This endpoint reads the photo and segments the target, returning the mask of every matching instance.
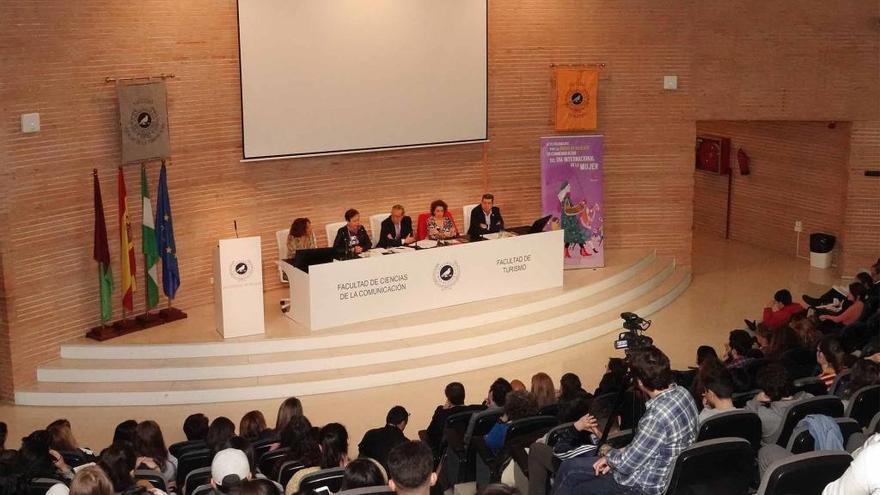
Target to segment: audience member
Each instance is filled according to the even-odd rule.
[[[312,425],[308,419],[304,416],[293,416],[281,433],[280,438],[281,446],[288,449],[283,462],[290,461],[296,461],[307,467],[319,466],[321,462],[321,454],[320,447],[317,440],[312,433]]]
[[[265,438],[268,432],[265,418],[261,411],[257,410],[253,410],[245,414],[242,418],[239,425],[239,435],[253,442]]]
[[[66,419],[58,419],[49,424],[46,430],[49,436],[49,442],[50,448],[58,452],[66,452],[82,454],[90,461],[94,459],[94,454],[90,449],[80,447],[73,433],[70,422]]]
[[[236,435],[229,439],[221,450],[230,449],[234,449],[242,451],[244,453],[248,460],[252,477],[257,478],[267,478],[264,474],[259,472],[255,455],[253,444],[246,438]]]
[[[211,466],[211,484],[217,493],[231,493],[241,487],[243,481],[251,479],[250,465],[246,456],[242,451],[230,448],[217,452],[212,461]]]
[[[20,468],[20,478],[24,482],[37,478],[45,478],[63,480],[69,480],[73,478],[73,471],[56,451],[49,448],[49,436],[45,430],[38,430],[23,438],[18,454],[18,461]]]
[[[802,391],[793,394],[793,385],[788,373],[784,366],[774,362],[766,365],[759,370],[756,379],[758,387],[761,391],[757,396],[746,403],[745,409],[757,413],[762,423],[762,443],[767,444],[775,443],[787,411],[796,400],[811,397],[811,394]]]
[[[368,457],[377,460],[383,467],[388,468],[389,457],[389,452],[396,446],[402,444],[408,440],[403,432],[408,424],[409,413],[404,407],[399,405],[391,408],[386,415],[386,423],[384,427],[374,429],[367,431],[359,445],[359,453],[360,457]]]
[[[319,437],[321,456],[320,468],[324,468],[345,467],[348,463],[349,436],[345,427],[339,423],[329,423],[320,429]]]
[[[730,372],[726,369],[722,367],[714,369],[708,376],[704,384],[705,389],[702,395],[703,408],[699,415],[699,419],[701,423],[714,415],[735,409],[732,399],[732,395],[734,391],[734,383]]]
[[[789,325],[795,332],[800,340],[801,346],[810,349],[815,349],[822,337],[822,333],[818,330],[815,318],[804,315],[795,315],[792,319]]]
[[[606,370],[593,396],[598,397],[605,394],[617,393],[628,386],[626,382],[627,366],[625,361],[620,358],[610,358],[607,363]]]
[[[446,421],[450,415],[466,410],[465,403],[465,387],[459,382],[453,382],[446,385],[444,392],[446,398],[446,402],[435,409],[430,422],[426,430],[428,442],[436,456],[441,449]]]
[[[511,390],[518,391],[526,391],[527,389],[525,385],[521,380],[515,379],[510,382]]]
[[[278,495],[278,489],[274,483],[266,479],[253,479],[241,481],[238,491],[238,495]]]
[[[208,448],[211,452],[212,456],[223,449],[228,440],[235,435],[235,425],[229,418],[221,416],[214,419],[210,425],[206,437],[206,443]]]
[[[486,447],[497,453],[503,446],[505,436],[509,427],[510,422],[524,418],[537,415],[539,409],[535,398],[533,394],[523,391],[511,391],[506,398],[504,408],[504,414],[484,438]]]
[[[98,465],[107,475],[113,486],[114,491],[121,494],[139,490],[139,488],[133,476],[133,471],[135,470],[137,458],[133,447],[127,443],[115,443],[102,451],[99,457]]]
[[[303,416],[304,413],[301,401],[295,397],[289,397],[279,406],[274,430],[275,436],[280,435],[287,424],[293,417],[299,416]]]
[[[177,459],[167,451],[163,435],[159,426],[155,421],[150,420],[139,423],[137,427],[134,447],[137,458],[136,466],[143,465],[150,469],[160,472],[165,482],[167,487],[172,487],[176,481]]]
[[[592,405],[594,398],[586,392],[582,392],[566,399],[560,398],[558,403],[559,407],[556,415],[561,424],[575,421],[588,413]]]
[[[96,466],[88,466],[80,470],[76,475],[71,483],[69,491],[70,495],[114,495],[114,488],[106,473],[100,468]]]
[[[776,360],[782,358],[784,354],[790,351],[801,347],[801,341],[796,332],[790,327],[786,325],[773,330],[768,349],[762,353],[766,359]]]
[[[348,462],[348,434],[344,426],[338,423],[331,423],[320,429],[319,437],[317,442],[311,438],[311,425],[306,426],[308,420],[304,416],[291,421],[288,426],[288,430],[296,429],[299,447],[293,447],[285,460],[294,460],[307,467],[297,471],[288,482],[284,490],[285,495],[292,495],[299,492],[301,482],[305,477],[322,469],[344,467]],[[299,452],[291,454],[295,450]]]
[[[569,400],[583,394],[586,394],[591,397],[583,388],[580,378],[575,373],[564,373],[560,379],[559,398],[560,401]]]
[[[433,458],[430,448],[422,442],[416,441],[407,441],[394,447],[389,453],[387,458],[388,464],[388,483],[391,489],[399,495],[429,495],[431,488],[437,482],[437,476],[433,469]]]
[[[770,329],[775,330],[787,324],[793,315],[804,310],[803,306],[798,303],[793,302],[791,293],[786,289],[782,289],[777,291],[772,299],[763,310],[762,319],[761,323]],[[748,322],[751,329],[754,325],[754,322]]]
[[[209,427],[209,420],[203,413],[198,413],[188,416],[185,420],[183,426],[183,431],[188,441],[203,441],[206,439]]]
[[[826,332],[838,328],[853,324],[860,318],[865,307],[864,300],[867,294],[867,290],[862,282],[854,282],[849,285],[849,294],[846,299],[851,303],[848,307],[837,315],[823,314],[819,316],[819,320],[826,323],[822,327]]]
[[[866,440],[862,446],[852,453],[853,461],[841,477],[824,488],[822,495],[875,495],[880,492],[880,451],[880,434],[874,434]]]
[[[820,372],[818,376],[829,390],[834,382],[837,375],[845,370],[845,353],[843,349],[839,338],[833,335],[827,335],[819,343],[816,350],[816,360],[820,367]]]
[[[880,383],[880,365],[868,359],[858,359],[850,369],[849,380],[844,389],[842,395],[842,400],[846,406],[855,393],[862,388]]]
[[[697,352],[696,363],[698,368],[708,359],[712,359],[718,361],[720,361],[718,356],[714,348],[710,346],[706,345],[702,345],[698,347]]]
[[[128,443],[129,445],[133,445],[135,440],[135,433],[138,423],[134,420],[125,420],[117,425],[114,434],[112,443]]]
[[[658,494],[663,491],[676,456],[696,439],[698,428],[697,407],[690,393],[674,383],[668,357],[654,346],[630,352],[630,366],[638,389],[649,397],[645,413],[639,421],[637,431],[632,442],[625,449],[611,449],[604,457],[584,456],[563,461],[557,474],[554,489],[554,495],[567,495],[581,493],[641,493]]]
[[[345,469],[341,487],[341,491],[358,488],[379,486],[387,484],[386,476],[381,466],[377,461],[367,458],[359,458],[349,462]]]
[[[753,347],[755,343],[755,339],[745,330],[737,329],[730,332],[727,347],[728,349],[726,358],[724,362],[725,366],[729,369],[740,368],[750,363],[755,357],[755,353]]]
[[[557,396],[552,379],[545,372],[540,372],[532,376],[531,383],[531,393],[537,404],[538,409],[557,403]]]

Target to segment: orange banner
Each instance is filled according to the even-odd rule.
[[[569,131],[592,130],[597,129],[597,113],[598,69],[592,68],[564,68],[556,67],[554,77],[556,92],[555,115],[555,131]]]

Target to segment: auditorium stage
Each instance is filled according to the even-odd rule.
[[[213,329],[212,307],[188,308],[190,319],[102,343],[83,340],[64,345],[64,358],[40,366],[41,382],[19,388],[16,405],[0,405],[0,419],[9,423],[12,440],[61,416],[71,420],[83,444],[98,447],[108,444],[115,423],[130,418],[159,420],[169,443],[182,438],[179,426],[187,414],[198,410],[213,418],[223,414],[236,422],[247,410],[260,409],[271,424],[282,396],[301,395],[307,415],[317,424],[338,420],[346,425],[355,440],[368,428],[380,425],[389,406],[403,403],[412,414],[412,435],[426,424],[434,407],[443,402],[442,387],[452,379],[465,383],[469,402],[480,402],[494,377],[518,378],[527,383],[534,372],[545,371],[557,381],[563,372],[577,372],[588,390],[596,387],[608,357],[622,354],[612,348],[623,310],[637,311],[655,321],[649,333],[680,369],[693,363],[696,345],[711,344],[721,353],[728,330],[742,326],[742,317],[756,317],[775,289],[788,286],[794,294],[816,292],[836,280],[833,271],[812,271],[806,261],[734,242],[696,236],[692,267],[679,266],[671,259],[644,251],[609,250],[607,269],[568,271],[563,289],[513,296],[495,301],[463,305],[404,318],[392,318],[324,331],[315,337],[279,313],[277,305],[283,291],[266,293],[267,336],[223,342]],[[76,407],[89,404],[117,407]],[[25,404],[67,407],[32,407]]]

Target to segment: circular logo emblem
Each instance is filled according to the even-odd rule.
[[[454,262],[447,262],[439,263],[435,266],[434,273],[434,283],[439,287],[443,289],[449,288],[456,283],[459,277],[459,272],[460,272],[458,263],[453,261]]]
[[[148,128],[152,123],[152,117],[149,113],[145,112],[141,112],[137,118],[137,122],[140,128]]]
[[[154,142],[162,135],[165,130],[165,123],[151,98],[142,98],[132,102],[131,110],[124,122],[124,131],[127,137],[138,144],[145,145]]]
[[[577,84],[577,86],[570,88],[567,94],[567,98],[566,105],[571,112],[576,113],[584,112],[589,104],[589,94],[583,86]]]
[[[583,103],[584,99],[584,95],[582,93],[578,92],[574,92],[570,97],[570,99],[571,103],[575,105],[579,105]]]
[[[230,263],[230,273],[234,279],[239,280],[244,280],[250,277],[253,271],[252,261],[248,260],[238,260]]]

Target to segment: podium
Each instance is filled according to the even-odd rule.
[[[220,240],[214,251],[214,296],[216,329],[223,338],[230,338],[265,333],[261,248],[261,237],[251,237]]]

